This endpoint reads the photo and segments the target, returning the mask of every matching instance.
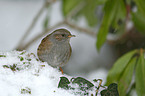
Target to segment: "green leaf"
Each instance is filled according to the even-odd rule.
[[[122,29],[122,27],[121,24],[118,23],[122,21],[122,24],[123,24],[123,22],[126,19],[126,7],[125,4],[123,0],[118,0],[119,5],[118,5],[118,9],[117,9],[118,11],[116,12],[116,15],[114,17],[113,21],[112,21],[112,26],[111,27],[113,27],[116,31],[117,29],[121,29],[123,31],[125,30],[125,28]],[[125,24],[123,25],[124,26]],[[125,22],[124,22],[125,23]]]
[[[106,3],[107,0],[96,0],[97,5],[100,5]]]
[[[87,21],[89,26],[95,26],[97,23],[97,16],[96,11],[98,3],[93,0],[86,0],[85,5],[86,3],[86,5],[83,10],[84,14],[85,17]]]
[[[145,16],[138,12],[133,12],[131,14],[132,16],[132,20],[136,28],[140,31],[145,31],[145,18],[144,20]]]
[[[25,60],[24,59],[22,56],[18,56],[18,57],[20,60],[21,61]]]
[[[138,60],[136,68],[135,81],[136,79],[135,83],[136,81],[136,89],[138,96],[145,96],[145,62],[143,49],[141,49],[140,54],[139,60]]]
[[[120,96],[125,96],[126,93],[130,85],[132,79],[133,73],[135,66],[137,58],[136,60],[136,58],[132,58],[126,67],[122,75],[121,76],[121,77],[118,84],[119,88],[119,92]]]
[[[105,9],[105,12],[101,26],[97,35],[97,42],[96,46],[97,44],[97,48],[99,51],[102,45],[103,45],[106,40],[107,34],[108,34],[108,30],[115,16],[119,5],[118,0],[108,0],[105,4],[104,11]]]
[[[26,51],[23,51],[19,54],[22,55],[26,53]]]
[[[62,11],[64,16],[67,16],[79,3],[83,0],[62,0]]]
[[[73,79],[72,84],[78,84],[80,86],[80,90],[84,91],[89,89],[90,88],[94,86],[91,82],[81,77],[76,77],[78,78],[74,78],[74,81]]]
[[[70,84],[69,80],[65,77],[60,77],[60,79],[59,83],[58,88],[69,89],[71,87],[67,85]]]
[[[64,16],[67,16],[71,14],[72,15],[71,18],[79,19],[77,17],[81,16],[85,16],[86,21],[87,21],[89,26],[95,26],[97,23],[97,14],[96,9],[97,11],[97,6],[105,3],[107,0],[62,0],[62,11]]]
[[[118,20],[121,19],[125,19],[126,17],[126,6],[124,1],[122,0],[118,0],[118,4],[119,2],[118,6],[118,10],[116,15],[117,15]]]
[[[6,57],[6,55],[0,55],[0,57]]]
[[[117,60],[112,68],[109,72],[107,78],[106,86],[107,85],[111,84],[109,83],[117,82],[119,79],[122,73],[126,67],[127,66],[134,55],[136,52],[137,54],[137,50],[134,50],[132,51],[128,53],[127,53],[121,57]]]
[[[137,6],[139,12],[141,12],[145,18],[145,0],[134,0]]]
[[[31,89],[27,87],[23,89],[21,89],[21,94],[31,94]]]
[[[58,88],[69,89],[70,90],[74,90],[74,94],[77,94],[78,96],[78,94],[82,96],[84,96],[85,94],[85,96],[89,94],[89,90],[91,90],[94,85],[92,83],[85,79],[81,77],[73,78],[72,78],[69,83],[69,80],[65,77],[59,77],[61,78],[59,82]],[[80,86],[75,86],[71,84],[76,84]],[[73,89],[75,89],[79,90],[77,91]]]
[[[108,88],[102,91],[101,92],[101,96],[119,96],[119,94],[117,88],[118,87],[117,84],[113,83],[109,85]]]
[[[7,65],[3,65],[3,68],[11,68]]]

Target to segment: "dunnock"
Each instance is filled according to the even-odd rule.
[[[75,37],[75,35],[71,35],[71,34],[68,30],[64,29],[58,29],[56,30],[50,34],[48,35],[44,38],[43,39],[40,44],[37,50],[37,54],[39,59],[42,61],[46,62],[53,67],[60,67],[60,69],[63,75],[63,71],[61,67],[63,67],[68,61],[71,55],[72,50],[71,49],[70,43],[69,42],[71,37]]]

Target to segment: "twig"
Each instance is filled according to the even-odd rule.
[[[80,31],[80,32],[84,32],[89,35],[93,37],[96,37],[96,32],[94,32],[90,30],[77,26],[77,25],[70,22],[69,23],[70,19],[71,18],[80,12],[80,10],[82,10],[86,4],[86,2],[81,2],[74,8],[72,8],[74,9],[70,11],[72,12],[68,12],[70,13],[66,16],[65,20],[64,20],[66,25],[68,25],[68,26]]]
[[[58,23],[55,25],[47,29],[43,32],[32,39],[27,43],[24,45],[24,39],[26,39],[26,38],[31,32],[31,31],[35,25],[41,15],[46,7],[50,4],[58,0],[49,0],[51,1],[46,1],[42,7],[38,12],[30,25],[25,34],[20,41],[17,48],[15,49],[18,50],[22,50],[26,49],[33,43],[37,40],[51,31],[51,30],[56,28],[57,27],[61,25],[68,25],[68,26],[77,30],[80,32],[83,32],[93,37],[96,37],[96,32],[93,32],[89,30],[78,26],[70,22],[69,17],[73,16],[73,15],[78,13],[77,9],[78,10],[78,8],[80,11],[81,9],[84,5],[84,3],[80,3],[81,7],[79,5],[79,8],[78,7],[78,5],[76,9],[75,7],[75,10],[71,10],[73,11],[68,15],[68,19],[67,17],[63,22]]]
[[[50,5],[50,4],[55,2],[57,0],[46,0],[46,1],[40,9],[32,21],[30,25],[24,35],[21,39],[20,42],[19,42],[17,47],[15,48],[19,50],[20,49],[24,49],[22,48],[21,48],[23,44],[23,42],[26,38],[32,31],[31,31],[34,27],[36,24],[36,23],[40,17],[46,7]]]
[[[15,49],[21,49],[21,47],[25,38],[33,31],[30,30],[32,30],[38,20],[46,6],[46,4],[44,4],[40,9],[32,21],[32,22],[27,30],[24,35],[21,39],[19,43],[18,42],[18,47]]]
[[[79,31],[79,32],[83,32],[93,37],[97,36],[96,35],[95,32],[93,32],[87,29],[83,28],[80,27],[74,24],[64,21],[60,22],[53,26],[47,29],[43,32],[40,32],[42,33],[38,35],[31,40],[26,44],[24,46],[18,47],[20,48],[16,50],[22,50],[26,49],[33,43],[40,38],[48,33],[52,30],[58,27],[59,26],[63,25],[67,25]]]
[[[72,28],[73,28],[80,31],[81,32],[83,32],[93,37],[96,37],[96,32],[91,31],[87,29],[80,27],[75,24],[71,23],[67,21],[65,21],[65,24]]]
[[[48,33],[52,30],[58,27],[59,26],[63,25],[64,23],[65,22],[62,22],[58,23],[55,25],[47,29],[43,32],[40,32],[42,33],[38,35],[31,40],[24,46],[19,50],[22,50],[27,49],[30,45],[40,38]]]
[[[86,4],[85,2],[80,2],[74,9],[73,7],[73,11],[72,9],[70,13],[69,11],[69,13],[66,17],[67,21],[68,20],[80,12],[80,9],[81,11]]]
[[[97,96],[99,89],[100,88],[102,83],[102,79],[98,79],[99,82],[100,80],[99,85],[96,91],[96,96]]]

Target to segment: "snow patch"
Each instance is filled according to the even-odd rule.
[[[74,94],[72,94],[72,92],[59,88],[57,88],[61,75],[62,77],[61,71],[60,73],[58,69],[53,68],[47,64],[48,63],[38,61],[34,54],[25,52],[25,51],[20,52],[16,51],[13,51],[9,52],[0,52],[0,96],[74,96]],[[64,75],[62,76],[67,76],[65,75]],[[67,77],[69,77],[68,75]]]

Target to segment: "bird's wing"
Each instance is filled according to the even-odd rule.
[[[50,42],[49,37],[49,35],[44,38],[43,39],[40,44],[37,50],[37,54],[40,60],[43,61],[41,57],[42,56],[50,52],[52,47],[52,42]]]

